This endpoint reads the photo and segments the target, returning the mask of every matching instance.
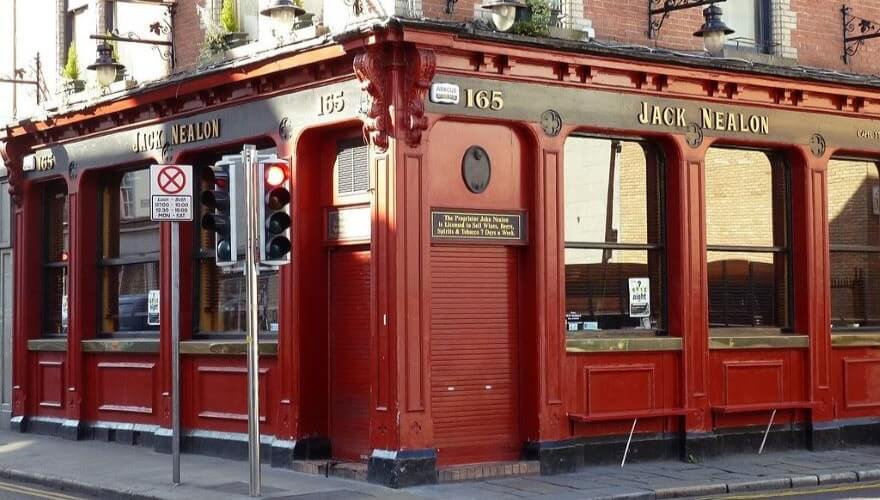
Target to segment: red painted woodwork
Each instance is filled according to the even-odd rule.
[[[681,376],[681,352],[634,352],[630,353],[570,353],[565,356],[564,383],[566,407],[570,415],[583,416],[570,423],[570,432],[577,436],[597,436],[609,434],[623,434],[629,432],[634,417],[641,415],[655,417],[638,424],[637,433],[656,433],[678,429],[680,418],[673,418],[683,409],[680,386],[675,383]]]
[[[712,408],[747,408],[751,405],[759,409],[755,412],[713,411],[714,424],[716,428],[766,424],[769,412],[779,404],[794,403],[804,410],[803,402],[808,402],[808,388],[804,375],[806,371],[808,353],[806,349],[720,350],[710,350],[710,399]],[[804,420],[804,411],[777,414],[776,422],[781,423]]]
[[[433,408],[435,445],[438,450],[438,462],[443,464],[516,459],[520,452],[518,405],[519,379],[518,368],[519,310],[517,249],[502,246],[481,247],[436,245],[431,251],[431,403]]]
[[[36,392],[37,415],[61,417],[65,415],[65,361],[63,355],[58,353],[40,353],[36,357],[36,368],[34,377]]]
[[[184,355],[182,359],[182,424],[184,428],[193,428],[242,433],[247,432],[247,377],[246,358],[242,356],[206,356]],[[280,377],[276,368],[277,362],[276,357],[263,355],[260,359],[259,379],[260,415],[260,433],[266,435],[272,435],[277,432],[278,388]]]
[[[713,138],[692,149],[680,133],[648,136],[662,152],[667,169],[667,334],[684,339],[682,352],[566,353],[564,343],[563,146],[569,123],[558,137],[546,136],[536,115],[530,122],[503,122],[491,114],[465,120],[421,112],[429,72],[486,78],[487,87],[500,80],[626,92],[646,97],[676,96],[716,105],[740,99],[772,109],[821,110],[823,115],[878,117],[880,106],[875,90],[577,54],[560,54],[523,46],[494,44],[408,28],[394,28],[337,46],[255,61],[239,72],[204,75],[31,125],[32,131],[13,126],[7,148],[17,206],[15,217],[15,296],[15,314],[13,410],[14,414],[169,425],[170,331],[163,323],[159,355],[82,353],[80,341],[96,336],[96,187],[108,164],[70,179],[59,165],[53,178],[68,181],[71,207],[70,329],[67,353],[28,352],[26,340],[40,336],[40,295],[41,233],[40,182],[23,182],[20,161],[35,143],[83,140],[123,127],[131,129],[303,88],[320,93],[323,83],[354,77],[353,58],[360,53],[358,73],[371,97],[366,129],[379,147],[371,150],[371,192],[360,200],[373,206],[372,252],[359,261],[359,249],[328,250],[323,238],[325,208],[348,202],[332,198],[331,157],[337,137],[362,136],[361,121],[311,129],[286,142],[270,130],[282,154],[295,152],[293,264],[283,271],[278,356],[261,359],[261,431],[285,438],[331,436],[335,455],[356,460],[372,449],[439,448],[440,464],[518,457],[523,441],[626,434],[634,416],[653,416],[638,427],[639,432],[681,431],[681,411],[688,432],[766,424],[769,407],[787,408],[778,423],[880,416],[880,350],[872,348],[831,349],[829,302],[826,165],[835,145],[818,159],[803,145],[777,144],[775,138],[739,138],[739,144],[783,150],[792,170],[792,231],[795,331],[810,337],[809,349],[708,350],[703,157]],[[243,433],[246,410],[244,357],[185,356],[183,363],[184,426]],[[431,245],[427,223],[431,207],[526,211],[529,243],[524,248]],[[492,181],[487,192],[475,196],[461,183],[460,160],[466,147],[481,144],[492,158]],[[185,227],[181,238],[182,290],[193,289],[191,234]],[[169,287],[170,233],[162,229],[162,289]],[[192,297],[184,293],[180,316],[184,339],[192,332]],[[334,273],[345,274],[367,288],[328,288]],[[351,304],[340,314],[328,314],[336,302]],[[340,256],[343,265],[328,265],[328,255]],[[588,131],[610,133],[600,121]],[[171,313],[168,301],[162,301],[163,319]],[[571,426],[567,414],[584,416]]]
[[[161,395],[158,356],[149,354],[102,353],[85,355],[82,360],[83,370],[83,382],[86,389],[83,401],[83,418],[89,421],[130,422],[149,424],[160,424],[160,416],[158,404]]]
[[[330,338],[330,428],[331,450],[334,458],[359,461],[368,457],[371,450],[369,440],[370,414],[370,379],[367,375],[370,370],[370,309],[369,304],[371,259],[370,250],[362,247],[348,248],[341,247],[330,251],[330,294],[328,308],[330,312],[329,334]]]

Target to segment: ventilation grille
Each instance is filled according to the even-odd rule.
[[[360,139],[350,139],[337,142],[336,173],[337,179],[337,195],[348,195],[366,192],[369,188],[369,153],[367,145]]]

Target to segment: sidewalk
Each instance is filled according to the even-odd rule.
[[[653,499],[713,495],[735,492],[782,490],[799,487],[880,480],[880,447],[864,447],[845,450],[812,453],[804,450],[758,455],[740,455],[721,458],[702,464],[664,461],[628,464],[624,469],[616,466],[588,467],[577,473],[554,476],[533,476],[444,484],[395,490],[360,482],[263,467],[263,493],[265,498],[308,500],[449,498],[486,500],[531,498],[576,499]],[[171,486],[171,457],[142,447],[94,441],[73,442],[51,437],[0,431],[0,477],[29,481],[102,498],[167,499],[227,499],[248,498],[248,463],[189,454],[181,455],[181,486]]]

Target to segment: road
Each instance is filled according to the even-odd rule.
[[[18,482],[11,480],[0,480],[0,500],[32,500],[37,499],[60,500],[92,500],[96,497],[87,496],[69,493],[43,486],[35,486],[28,483]]]
[[[871,483],[860,483],[812,488],[806,488],[776,492],[770,492],[750,494],[745,495],[741,494],[728,495],[720,498],[726,500],[754,500],[772,498],[776,498],[788,500],[822,500],[845,499],[880,499],[880,481]]]

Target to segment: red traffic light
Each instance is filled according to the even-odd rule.
[[[274,187],[279,186],[287,180],[287,169],[285,165],[279,164],[268,164],[264,170],[265,180],[268,185]]]

